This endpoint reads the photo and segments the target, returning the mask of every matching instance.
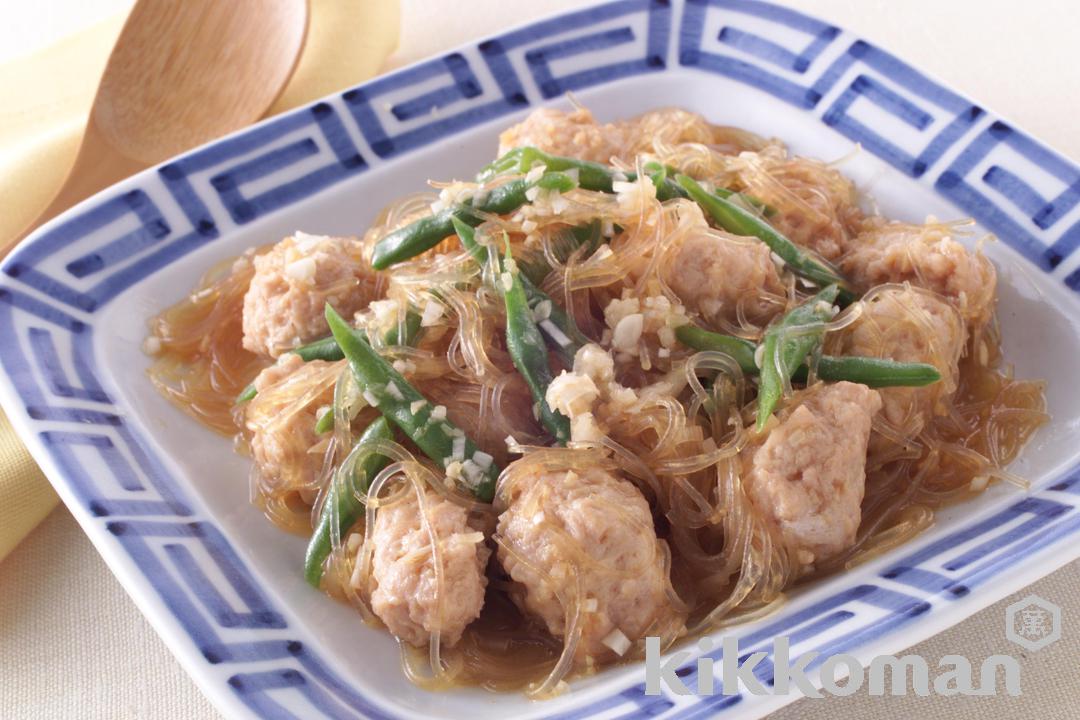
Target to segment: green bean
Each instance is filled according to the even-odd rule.
[[[538,328],[527,300],[520,273],[514,270],[508,270],[504,261],[500,278],[506,315],[506,345],[514,365],[529,387],[538,411],[538,418],[561,446],[570,440],[570,423],[569,418],[550,407],[546,399],[546,392],[553,378],[551,371],[545,342]],[[508,245],[505,260],[510,261],[511,257]]]
[[[344,356],[340,348],[332,336],[328,336],[289,351],[298,355],[305,361],[322,360],[332,362],[342,360]],[[384,336],[384,344],[389,346],[396,345],[411,345],[421,327],[421,315],[410,310],[406,314],[404,323],[405,337],[404,342],[399,342],[398,337],[402,326],[398,323],[388,330]]]
[[[421,329],[421,316],[409,309],[406,313],[404,322],[405,338],[401,345],[411,346]],[[331,408],[331,412],[326,412],[316,421],[315,434],[323,434],[332,430],[335,422],[335,414]],[[388,346],[398,345],[398,337],[403,325],[399,323],[390,328],[384,335],[384,344]],[[333,345],[334,353],[327,351],[324,355],[325,359],[334,361],[344,359],[344,355],[334,338],[331,336],[318,342],[330,341]],[[364,330],[353,330],[361,340],[368,341],[368,336]]]
[[[400,323],[395,325],[388,330],[384,337],[384,344],[388,346],[412,346],[420,333],[422,326],[422,317],[417,313],[407,309],[405,316],[403,325]],[[400,338],[400,333],[403,328],[405,332],[404,338]]]
[[[489,259],[489,253],[487,248],[476,241],[475,236],[475,228],[456,218],[452,223],[455,232],[464,248],[473,258],[482,269],[486,267]]]
[[[846,381],[860,383],[874,388],[900,386],[924,386],[940,380],[940,373],[934,366],[926,363],[904,362],[881,358],[857,356],[836,356],[822,355],[818,360],[816,371],[817,377],[826,381]],[[735,360],[746,375],[757,375],[759,371],[754,358],[756,347],[753,342],[740,338],[716,333],[687,325],[676,328],[676,335],[680,342],[694,349],[724,352]],[[805,382],[810,371],[804,364],[793,372],[792,381]]]
[[[674,180],[670,179],[669,175],[677,174],[676,169],[654,162],[645,163],[643,168],[646,174],[652,181],[657,190],[657,199],[662,202],[676,198],[690,199],[690,193]],[[767,216],[775,215],[775,210],[764,202],[748,194],[721,187],[715,187],[713,192],[721,198],[740,201],[760,212]],[[637,174],[632,172],[627,174],[628,181],[632,182],[637,179]]]
[[[300,356],[306,363],[314,360],[333,361],[339,360],[343,358],[340,349],[337,345],[332,336],[328,336],[296,348],[290,352]]]
[[[543,303],[547,303],[547,317],[536,323],[552,349],[556,352],[567,367],[573,367],[574,357],[579,349],[592,341],[580,331],[571,315],[557,303],[546,293],[533,285],[526,277],[522,276],[521,281],[530,307],[535,313]]]
[[[636,173],[623,173],[601,163],[570,157],[553,155],[532,146],[526,146],[511,150],[481,171],[477,178],[479,182],[484,182],[495,176],[511,172],[524,174],[537,164],[543,164],[547,171],[577,171],[579,184],[582,189],[610,194],[614,192],[614,184],[621,175],[628,183],[637,179]],[[666,178],[666,174],[655,170],[648,174],[657,186],[658,196],[662,200],[674,197],[687,197],[686,192],[680,187]],[[655,168],[663,168],[659,163],[654,163]]]
[[[306,363],[314,360],[335,361],[342,359],[343,355],[331,336],[311,342],[287,352],[299,355]],[[238,395],[235,401],[238,405],[249,401],[255,397],[258,393],[253,381]]]
[[[332,406],[316,420],[314,431],[317,435],[321,435],[333,430],[335,423],[335,418]]]
[[[590,223],[561,231],[554,239],[552,253],[557,261],[564,263],[581,248],[585,248],[583,257],[589,257],[605,240],[602,234],[602,228],[600,220],[595,220]],[[553,268],[547,258],[541,251],[532,256],[524,259],[517,259],[517,263],[524,276],[535,285],[541,284]]]
[[[332,336],[328,336],[288,351],[299,356],[306,362],[321,360],[331,362],[342,360],[344,356],[340,348]],[[411,345],[421,329],[421,316],[410,310],[406,314],[404,328],[406,333],[404,342],[398,343],[400,325],[393,326],[384,337],[384,344],[389,345]],[[235,403],[242,404],[251,400],[258,394],[253,382],[247,386],[236,398]],[[332,427],[332,420],[330,425],[326,426],[322,417],[316,425],[316,433],[328,432]]]
[[[715,351],[727,354],[735,360],[744,374],[755,375],[760,371],[755,362],[756,345],[752,342],[741,338],[712,332],[689,325],[683,325],[675,329],[676,338],[685,345],[693,349],[701,351]]]
[[[573,366],[574,357],[578,349],[591,341],[582,334],[569,314],[546,293],[537,287],[525,276],[521,274],[520,281],[530,309],[535,312],[542,303],[547,303],[546,307],[550,307],[547,317],[538,323],[539,329],[547,339],[550,346],[557,352],[564,363],[569,367]],[[488,262],[488,249],[476,242],[474,229],[462,221],[457,221],[453,225],[463,246],[483,268]]]
[[[548,172],[535,181],[519,178],[495,187],[477,204],[459,204],[418,220],[388,234],[375,245],[372,260],[373,267],[381,270],[425,252],[454,233],[452,222],[454,218],[474,227],[483,221],[482,213],[501,214],[510,213],[528,202],[527,192],[534,187],[562,192],[567,192],[577,186],[576,182],[566,174],[558,172]]]
[[[582,189],[608,193],[612,193],[615,179],[615,170],[601,163],[573,158],[552,155],[531,146],[526,146],[511,150],[483,169],[477,176],[477,181],[482,183],[502,174],[511,173],[526,174],[535,164],[544,164],[547,171],[563,172],[576,170],[578,174],[578,183]]]
[[[357,520],[363,510],[363,504],[357,497],[366,494],[371,481],[386,465],[389,459],[371,451],[355,468],[351,478],[339,478],[337,473],[330,481],[317,525],[309,543],[305,557],[304,570],[305,578],[310,585],[319,588],[324,571],[324,564],[332,549],[331,539],[335,525],[338,536],[342,537]],[[357,440],[358,445],[380,440],[393,440],[393,431],[386,418],[380,416],[367,427]],[[339,481],[343,487],[338,488]]]
[[[363,389],[365,399],[399,427],[425,454],[445,470],[455,463],[461,464],[461,476],[455,479],[482,501],[490,502],[494,494],[495,483],[500,471],[488,455],[480,452],[474,442],[465,436],[462,430],[443,417],[435,417],[433,405],[366,342],[354,334],[348,324],[328,303],[325,310],[330,329],[344,352],[358,386]]]
[[[688,191],[676,182],[670,179],[669,175],[677,175],[677,170],[656,162],[649,162],[644,165],[644,172],[652,181],[657,190],[657,199],[662,202],[676,198],[692,199]],[[740,202],[767,217],[775,215],[775,209],[762,201],[745,193],[735,191],[721,187],[715,187],[713,192],[722,198]],[[636,173],[629,173],[629,180],[636,179]]]
[[[648,162],[643,168],[646,174],[651,180],[656,188],[658,200],[662,202],[676,198],[689,198],[688,193],[679,185],[668,178],[673,169],[656,162]],[[719,189],[724,192],[735,193],[724,189]],[[631,173],[635,178],[637,174]]]
[[[510,172],[524,174],[538,163],[543,164],[548,171],[577,171],[580,187],[587,190],[608,193],[614,192],[614,184],[620,175],[624,175],[627,182],[634,182],[638,177],[636,172],[621,173],[613,168],[596,162],[569,157],[552,155],[532,146],[526,146],[511,150],[481,170],[477,177],[478,182],[484,182],[496,176]],[[656,162],[648,162],[643,168],[646,174],[652,181],[657,190],[657,199],[662,202],[675,198],[690,198],[688,191],[667,176],[676,173],[674,169]],[[714,192],[722,198],[737,198],[767,215],[772,215],[775,211],[771,207],[751,196],[724,188],[716,188]]]
[[[253,381],[243,389],[237,396],[234,402],[238,405],[246,403],[255,397],[258,393]]]
[[[932,365],[924,363],[904,362],[872,357],[848,356],[828,356],[824,355],[819,358],[816,370],[818,378],[829,381],[847,381],[863,384],[873,388],[900,386],[911,386],[915,387],[928,385],[941,380],[940,372]]]
[[[763,342],[763,351],[757,400],[758,404],[757,430],[763,429],[781,397],[786,383],[806,357],[820,344],[824,331],[824,325],[833,315],[833,306],[840,289],[835,285],[830,285],[802,304],[789,311],[785,316],[766,330]],[[805,330],[816,325],[821,326],[821,330],[816,332]],[[790,333],[795,329],[801,330],[796,336]]]
[[[765,221],[727,199],[706,191],[696,181],[685,175],[677,175],[676,180],[702,208],[713,221],[723,229],[738,235],[756,237],[761,240],[798,275],[822,287],[836,284],[840,290],[839,299],[845,304],[854,299],[849,283],[838,273],[822,261],[816,259],[776,230]]]

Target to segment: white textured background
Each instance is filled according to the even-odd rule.
[[[67,511],[59,508],[0,567],[0,718],[15,720],[69,718],[194,720],[220,717],[190,681],[108,571]],[[787,0],[787,4],[841,25],[927,70],[961,93],[996,112],[1075,159],[1080,159],[1080,64],[1076,56],[1076,35],[1080,27],[1080,4],[1069,0]],[[860,693],[847,698],[803,699],[772,717],[813,720],[941,718],[1036,718],[1050,720],[1080,717],[1080,674],[1080,565],[1075,563],[911,650],[933,663],[945,654],[964,654],[974,663],[993,653],[1017,654],[1022,666],[1022,697],[872,698]],[[403,0],[402,43],[391,64],[400,65],[534,17],[581,4],[570,0]],[[131,0],[0,0],[0,62],[19,57],[130,5]],[[1022,653],[1004,639],[1004,607],[1030,591],[1062,607],[1064,639],[1037,653]]]

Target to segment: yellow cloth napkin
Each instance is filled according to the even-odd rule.
[[[0,67],[0,125],[0,198],[4,199],[0,220],[0,241],[15,235],[45,207],[64,179],[74,159],[99,79],[126,16],[121,13],[43,50]],[[310,0],[310,23],[303,55],[289,84],[267,114],[275,114],[373,77],[398,44],[400,11],[399,0]],[[51,511],[59,500],[0,411],[0,560]]]

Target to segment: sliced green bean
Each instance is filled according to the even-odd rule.
[[[604,164],[575,158],[551,155],[535,147],[526,146],[511,150],[481,170],[477,177],[478,182],[482,183],[500,175],[509,173],[526,174],[535,164],[544,164],[547,171],[564,172],[577,170],[579,187],[588,190],[609,193],[613,192],[613,185],[616,171]]]
[[[477,177],[478,182],[484,182],[496,176],[508,173],[524,174],[537,164],[543,164],[548,171],[577,171],[580,187],[587,190],[608,193],[614,192],[614,184],[622,175],[627,182],[637,181],[637,172],[621,173],[615,169],[603,164],[571,157],[551,155],[531,145],[510,150],[480,171]],[[657,198],[662,202],[675,198],[689,198],[687,190],[669,178],[674,169],[655,162],[648,162],[644,167],[645,174],[651,179],[657,190]],[[724,188],[716,188],[714,192],[722,198],[737,198],[768,215],[775,213],[771,207],[751,196]]]
[[[714,193],[709,193],[694,180],[686,175],[677,175],[676,180],[702,208],[715,224],[731,233],[760,239],[798,275],[823,288],[835,284],[840,290],[839,300],[846,304],[854,299],[849,283],[835,270],[815,258],[776,230],[765,221],[734,203]]]
[[[305,361],[320,360],[333,362],[344,359],[344,355],[332,335],[298,348],[290,352],[300,355]],[[403,345],[412,345],[421,330],[421,315],[409,309],[405,314],[404,324],[405,336],[403,340],[399,342],[399,334],[402,327],[400,323],[393,326],[383,335],[383,343],[388,346]]]
[[[588,257],[605,242],[600,221],[596,219],[590,223],[561,231],[554,239],[552,250],[556,260],[564,264],[573,253],[584,247],[583,257]],[[547,258],[541,251],[531,257],[515,259],[525,277],[535,285],[541,284],[553,268]]]
[[[757,402],[758,406],[757,429],[762,430],[783,394],[785,384],[804,360],[820,343],[824,334],[824,323],[833,317],[833,306],[840,289],[835,285],[830,285],[802,304],[789,311],[785,316],[766,330],[763,342],[763,351]],[[791,332],[796,328],[805,328],[820,324],[821,330],[817,332],[803,331],[796,335]],[[783,377],[781,370],[787,377]]]
[[[648,162],[643,168],[646,174],[651,180],[656,188],[658,200],[662,202],[676,198],[689,198],[687,191],[668,177],[674,170],[657,162]],[[735,194],[731,191],[721,188],[720,191]]]
[[[564,445],[570,440],[570,423],[569,418],[550,407],[546,399],[546,392],[553,378],[545,342],[533,317],[533,311],[529,305],[520,272],[507,269],[508,262],[503,264],[500,282],[503,286],[503,296],[507,322],[506,333],[507,349],[515,367],[528,385],[536,405],[540,422],[554,437],[559,445]],[[506,256],[507,261],[511,259],[508,246]]]
[[[818,360],[816,371],[817,377],[826,381],[846,381],[860,383],[874,388],[900,386],[922,386],[931,384],[940,380],[940,373],[934,366],[926,363],[904,362],[881,358],[857,356],[836,356],[822,355]],[[722,352],[732,357],[746,375],[757,375],[759,371],[754,358],[756,346],[753,342],[740,338],[712,332],[688,325],[676,328],[676,336],[684,345],[697,350]],[[792,381],[805,382],[809,372],[805,365],[801,365],[793,374]]]
[[[579,348],[591,341],[582,334],[569,314],[546,293],[536,287],[526,276],[520,275],[520,281],[530,308],[535,313],[543,302],[550,308],[546,318],[536,323],[550,345],[559,355],[561,359],[568,367],[572,367],[575,354]],[[488,260],[488,249],[476,242],[474,228],[459,220],[453,226],[463,246],[483,268]]]
[[[422,315],[407,309],[403,324],[396,324],[388,330],[384,337],[384,344],[388,346],[412,346],[415,342],[422,328]],[[405,332],[405,337],[400,339],[400,332],[403,328]]]
[[[239,393],[234,402],[238,405],[246,403],[255,397],[258,393],[258,392],[253,382],[248,385]]]
[[[343,358],[340,349],[337,345],[332,336],[327,336],[296,348],[288,352],[299,355],[305,362],[317,360],[330,361],[336,361]]]
[[[411,310],[407,310],[404,325],[405,334],[404,342],[398,343],[399,333],[402,328],[402,324],[396,324],[387,331],[384,336],[384,344],[388,346],[403,345],[412,345],[421,330],[422,317]],[[335,422],[335,414],[332,409],[317,420],[315,428],[316,434],[323,434],[332,430]],[[333,361],[344,359],[344,354],[332,336],[326,339],[333,343],[334,351],[325,353],[326,358]],[[353,330],[362,339],[367,341],[368,337],[365,330]]]
[[[819,358],[816,369],[817,375],[820,379],[830,381],[847,381],[863,384],[873,388],[904,386],[920,387],[940,381],[941,377],[940,372],[932,365],[924,363],[904,362],[872,357],[850,356],[830,356],[824,355]]]
[[[569,313],[565,310],[546,293],[533,285],[526,277],[522,276],[521,281],[530,307],[536,314],[543,303],[547,309],[547,317],[538,321],[538,326],[551,347],[567,367],[573,367],[574,357],[579,349],[592,341],[580,331],[576,323]]]
[[[476,241],[475,236],[475,228],[462,221],[455,218],[452,225],[457,236],[463,247],[473,258],[482,269],[486,267],[489,260],[489,253],[487,248]]]
[[[676,338],[685,345],[693,349],[701,351],[715,351],[727,354],[735,360],[744,374],[755,375],[760,371],[755,362],[756,345],[751,341],[736,337],[712,332],[689,325],[683,325],[675,329]]]
[[[288,351],[299,356],[306,362],[320,360],[332,362],[344,359],[344,355],[332,336],[328,336]],[[384,337],[384,344],[389,345],[411,345],[421,330],[421,316],[409,309],[406,314],[404,325],[406,334],[403,343],[398,341],[400,325],[396,325],[389,330]],[[242,404],[251,400],[257,395],[257,390],[252,382],[236,397],[235,404]],[[315,432],[327,432],[332,426],[326,428],[321,418]],[[319,426],[324,426],[323,430],[318,430]]]
[[[425,454],[445,470],[456,463],[461,464],[461,473],[453,479],[474,494],[481,501],[490,502],[494,494],[495,483],[500,471],[488,455],[479,451],[474,442],[444,416],[436,416],[434,406],[366,342],[353,333],[347,323],[328,303],[325,312],[331,330],[342,349],[358,385],[363,391],[365,399],[399,427]]]
[[[355,523],[363,510],[363,504],[358,498],[366,493],[371,480],[386,466],[389,459],[373,452],[366,456],[356,468],[352,478],[343,478],[341,482],[351,481],[341,492],[338,487],[339,481],[338,476],[331,478],[318,522],[309,543],[305,557],[304,572],[307,582],[318,589],[324,573],[324,564],[332,549],[331,538],[336,524],[338,536],[342,537]],[[380,416],[367,427],[356,441],[360,445],[378,440],[393,440],[393,430],[385,417]]]
[[[535,181],[519,178],[495,187],[478,204],[459,204],[418,220],[388,234],[375,245],[372,260],[373,267],[380,270],[419,255],[453,234],[452,222],[454,218],[474,227],[484,221],[480,213],[507,214],[528,203],[527,192],[534,187],[568,193],[578,185],[570,176],[560,172],[548,172]]]
[[[646,174],[652,181],[657,190],[657,199],[662,202],[675,198],[691,199],[687,190],[669,177],[678,174],[677,169],[652,161],[645,164],[643,168]],[[775,214],[775,209],[764,202],[748,194],[722,187],[715,187],[713,192],[720,197],[734,201],[739,201],[768,217]],[[636,174],[631,173],[632,179],[636,178]]]
[[[532,146],[526,146],[511,150],[482,170],[477,179],[482,183],[495,176],[511,172],[524,174],[537,164],[544,164],[546,171],[577,171],[579,186],[586,190],[607,193],[614,193],[614,184],[621,177],[628,182],[633,182],[638,178],[635,172],[623,173],[601,163],[570,157],[553,155]],[[686,197],[686,191],[666,178],[666,172],[660,173],[657,169],[664,167],[654,162],[655,169],[649,175],[656,185],[659,199],[664,200],[676,197]]]
[[[333,430],[335,423],[333,408],[332,405],[330,409],[317,419],[314,430],[317,435],[321,435]]]

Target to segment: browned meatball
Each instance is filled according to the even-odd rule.
[[[632,164],[639,153],[653,153],[657,147],[691,143],[709,146],[721,152],[736,153],[745,149],[756,149],[764,145],[760,139],[750,133],[733,128],[712,125],[699,114],[676,108],[663,108],[647,112],[636,117],[611,123],[598,123],[590,111],[580,108],[567,112],[552,108],[539,108],[531,113],[521,122],[505,130],[500,136],[499,155],[518,147],[533,146],[552,154],[606,163],[615,158]]]
[[[760,153],[743,157],[744,167],[739,172],[739,179],[749,193],[774,208],[775,212],[767,221],[795,243],[813,251],[830,261],[835,261],[848,251],[864,216],[857,205],[857,195],[854,185],[832,166],[815,159],[789,156],[780,146],[773,146]]]
[[[253,382],[258,394],[244,406],[244,422],[249,433],[252,456],[263,479],[271,484],[303,489],[314,493],[317,478],[323,464],[323,452],[311,452],[320,440],[314,430],[319,408],[331,403],[337,371],[335,364],[319,361],[305,363],[298,355],[289,353],[281,357],[277,363],[263,370]]]
[[[726,323],[739,325],[740,313],[748,322],[761,326],[784,308],[785,290],[768,246],[754,238],[742,238],[708,228],[702,216],[699,231],[686,237],[663,270],[664,280],[686,306],[694,310],[707,322],[719,327]],[[769,301],[762,293],[776,297],[776,302]]]
[[[348,318],[375,298],[375,275],[363,258],[360,243],[352,238],[314,236],[298,233],[279,242],[268,253],[254,257],[255,273],[244,299],[243,314],[243,345],[249,351],[274,357],[300,345],[329,334],[323,310],[327,302]]]
[[[498,522],[499,560],[511,578],[525,586],[524,609],[540,618],[555,637],[565,635],[567,607],[576,598],[584,608],[581,640],[576,653],[576,658],[609,656],[621,643],[637,641],[672,614],[663,562],[663,550],[654,530],[649,505],[636,486],[599,467],[576,471],[554,472],[513,484],[498,500],[504,508]],[[581,597],[577,596],[575,582],[580,582]]]
[[[865,492],[865,463],[872,418],[882,405],[877,392],[863,385],[846,382],[818,384],[803,394],[796,404],[784,410],[762,444],[744,449],[744,465],[748,474],[745,485],[752,503],[775,526],[800,565],[808,567],[838,554],[852,545],[861,519],[860,506]]]
[[[415,493],[377,510],[373,535],[373,590],[371,596],[372,609],[395,636],[412,645],[425,646],[433,632],[440,632],[440,642],[450,646],[457,643],[466,627],[479,616],[483,606],[487,579],[484,571],[491,551],[484,543],[483,533],[470,526],[467,510],[429,490],[425,492],[426,518],[437,539],[443,578],[441,589],[437,582],[430,535],[423,525],[419,501]]]
[[[921,226],[898,223],[882,223],[860,235],[856,240],[851,251],[841,262],[840,267],[862,287],[869,288],[882,284],[907,282],[934,292],[947,299],[955,305],[965,322],[975,326],[985,323],[992,315],[996,289],[996,269],[981,252],[967,249],[953,238],[947,226],[932,224]]]
[[[931,417],[940,412],[939,405],[953,394],[957,386],[958,362],[965,341],[964,325],[954,307],[934,293],[908,286],[888,286],[874,292],[865,303],[860,318],[829,341],[831,351],[837,354],[888,358],[904,362],[922,362],[934,364],[942,375],[940,381],[924,387],[892,387],[879,390],[883,402],[882,419],[898,435],[913,438],[921,432]]]
[[[555,155],[570,156],[593,161],[606,163],[616,154],[624,139],[624,132],[615,126],[597,124],[591,113],[584,109],[577,109],[569,113],[553,108],[541,108],[534,111],[521,122],[502,132],[499,138],[499,155],[517,147],[533,146]]]

